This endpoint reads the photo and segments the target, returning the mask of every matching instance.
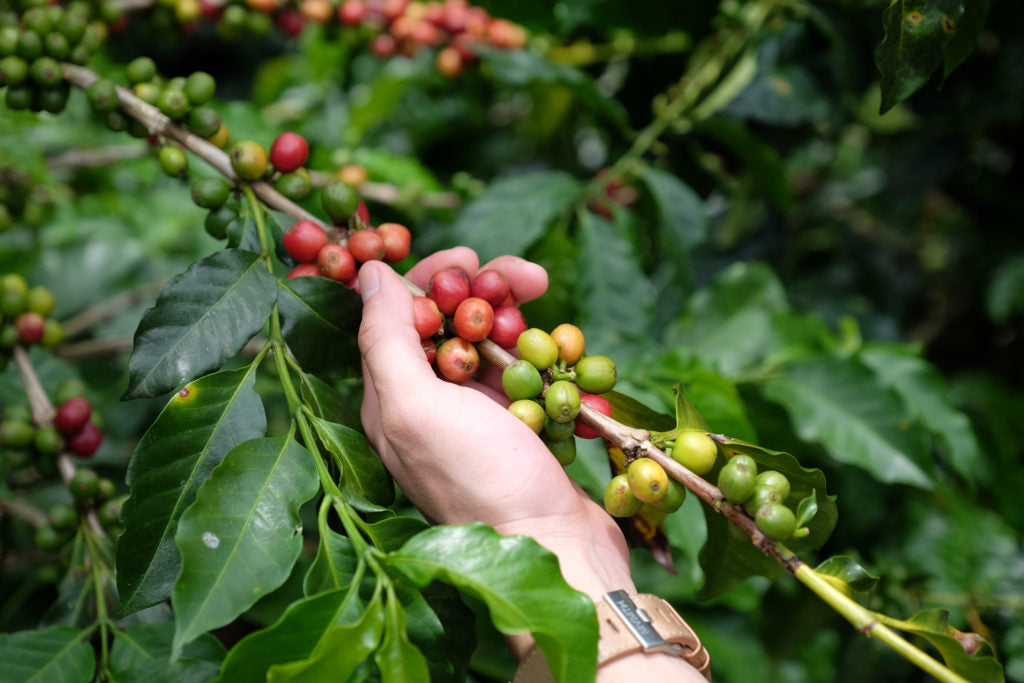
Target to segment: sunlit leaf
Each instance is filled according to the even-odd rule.
[[[814,569],[818,574],[822,575],[831,582],[838,583],[845,592],[862,593],[870,592],[878,582],[878,577],[872,575],[858,563],[848,556],[839,555],[828,558]]]
[[[890,626],[919,636],[927,640],[938,649],[947,666],[968,680],[980,683],[1002,683],[1004,676],[1002,665],[996,660],[994,652],[989,642],[976,633],[964,633],[954,628],[948,623],[949,611],[945,609],[930,609],[919,612],[906,621],[898,621],[879,614],[879,621]]]

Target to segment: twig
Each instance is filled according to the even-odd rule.
[[[71,338],[116,315],[142,301],[146,301],[155,297],[166,284],[166,280],[162,279],[135,287],[91,307],[62,323],[62,327],[66,338]]]
[[[406,194],[405,190],[394,184],[368,181],[359,184],[357,189],[360,196],[382,204],[393,205],[400,205],[406,197],[414,197],[419,205],[426,208],[447,209],[457,208],[461,202],[461,197],[455,192],[419,192]],[[310,176],[314,187],[322,187],[334,181],[334,176],[328,172],[320,171],[311,171]]]
[[[135,144],[131,145],[122,145],[91,149],[75,149],[50,157],[46,161],[48,168],[52,171],[70,170],[87,167],[100,167],[118,161],[143,157],[148,153],[147,146],[142,144]]]
[[[48,517],[46,513],[32,505],[24,501],[16,499],[6,499],[0,498],[0,516],[6,514],[13,518],[17,519],[26,523],[37,529],[48,524]]]

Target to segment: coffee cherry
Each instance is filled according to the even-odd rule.
[[[530,362],[539,369],[546,369],[552,366],[557,362],[558,354],[558,349],[553,339],[544,331],[538,328],[530,328],[521,333],[516,342],[516,347],[520,357]]]
[[[15,55],[9,55],[0,60],[0,83],[9,86],[18,86],[24,83],[28,77],[28,65],[26,61],[20,57]]]
[[[198,71],[191,74],[186,78],[183,90],[185,95],[192,106],[199,106],[207,104],[212,98],[214,94],[216,86],[215,80],[209,73]]]
[[[340,244],[330,243],[323,246],[317,253],[316,261],[322,274],[326,277],[341,282],[346,282],[350,280],[356,275],[357,269],[356,261],[350,251]]]
[[[663,498],[651,505],[657,510],[669,514],[679,509],[685,501],[687,491],[686,487],[669,477],[667,490]]]
[[[98,449],[102,441],[102,434],[99,428],[90,421],[76,434],[75,434],[68,439],[68,447],[71,452],[76,455],[83,458],[91,457]]]
[[[485,300],[474,297],[470,297],[460,302],[455,312],[453,322],[456,333],[467,341],[476,342],[487,338],[493,325],[493,308]]]
[[[314,263],[304,263],[298,265],[290,270],[286,277],[288,279],[299,277],[316,276],[321,276],[322,273],[318,265]]]
[[[78,524],[78,512],[74,507],[65,503],[59,503],[50,508],[48,516],[50,524],[56,529],[62,531],[67,531],[72,529]]]
[[[519,360],[503,369],[501,380],[503,389],[510,400],[528,399],[538,397],[543,389],[544,384],[539,372],[530,362]]]
[[[559,380],[550,385],[545,395],[545,409],[548,416],[556,422],[568,423],[574,420],[580,411],[580,397],[576,386],[570,382],[563,380]]]
[[[563,441],[569,439],[573,436],[575,427],[575,422],[560,423],[553,420],[549,417],[545,417],[543,432],[544,439],[547,441]]]
[[[44,54],[57,60],[62,60],[67,58],[70,52],[70,46],[67,37],[57,31],[52,31],[44,36],[43,41]]]
[[[12,348],[19,342],[19,334],[13,325],[3,325],[0,329],[0,348]],[[5,355],[0,355],[3,359],[8,357]]]
[[[151,59],[147,57],[138,57],[130,62],[126,68],[126,76],[130,84],[132,85],[149,81],[155,77],[157,71],[155,62]]]
[[[270,160],[276,170],[286,173],[292,172],[303,166],[308,159],[309,151],[308,143],[302,136],[292,132],[286,132],[279,135],[272,144],[270,151]]]
[[[17,55],[27,61],[31,61],[41,56],[43,51],[42,42],[40,35],[33,31],[24,31],[19,38],[17,49]]]
[[[306,197],[312,189],[312,181],[309,172],[304,168],[300,168],[292,172],[282,174],[276,182],[275,187],[284,196],[294,201],[298,201]]]
[[[757,512],[762,506],[776,504],[782,504],[783,501],[778,491],[774,488],[762,487],[755,487],[754,493],[743,506],[748,515],[755,516]]]
[[[338,17],[341,23],[351,26],[356,26],[361,23],[367,11],[366,4],[363,0],[345,0],[338,8]]]
[[[554,456],[561,466],[566,467],[574,462],[577,452],[576,447],[576,443],[574,439],[567,439],[558,441],[545,441],[545,444]]]
[[[54,426],[50,425],[44,425],[34,431],[33,440],[33,446],[36,452],[42,454],[56,455],[63,451],[64,446],[64,442],[60,434]]]
[[[355,216],[365,225],[368,225],[370,222],[370,217],[368,209],[364,201],[360,198],[357,208]]]
[[[92,411],[91,405],[87,399],[79,396],[71,398],[59,405],[53,420],[54,427],[61,433],[68,436],[78,433],[89,421]]]
[[[611,416],[612,411],[612,407],[610,403],[605,397],[600,395],[581,392],[580,397],[581,403],[590,407],[607,416]],[[575,435],[585,439],[593,439],[601,436],[598,432],[591,427],[577,419],[575,429]]]
[[[119,523],[121,512],[125,498],[119,497],[107,501],[96,509],[98,521],[106,528],[113,527]]]
[[[161,92],[162,92],[159,86],[151,82],[137,83],[132,89],[132,93],[144,101],[155,106]]]
[[[796,519],[794,513],[786,506],[779,504],[762,505],[756,512],[755,521],[759,530],[771,540],[784,541],[791,538],[796,529]]]
[[[749,456],[741,454],[733,457],[723,466],[718,476],[718,487],[727,501],[735,505],[739,505],[748,501],[753,495],[756,487],[757,477],[757,466],[755,461]]]
[[[229,153],[232,167],[239,178],[251,181],[261,179],[267,170],[268,162],[266,150],[257,142],[250,140],[243,140],[232,145]]]
[[[168,176],[178,178],[184,177],[187,172],[188,163],[186,155],[178,146],[168,144],[162,147],[159,153],[159,161],[162,169]]]
[[[68,488],[74,499],[83,501],[91,498],[95,495],[98,485],[99,478],[95,471],[87,468],[80,468],[74,474],[68,482]]]
[[[35,286],[26,292],[25,297],[25,307],[28,311],[37,313],[43,316],[48,315],[53,309],[56,303],[54,295],[46,288],[42,286]]]
[[[350,184],[339,181],[327,185],[322,189],[321,200],[324,209],[334,224],[341,224],[348,221],[358,209],[360,200],[357,192]]]
[[[436,360],[437,366],[443,376],[452,382],[463,382],[471,378],[479,367],[479,355],[473,344],[460,337],[456,337],[447,340],[438,347]]]
[[[43,550],[54,551],[63,547],[67,540],[64,534],[59,531],[49,524],[45,524],[36,530],[34,539],[37,546]]]
[[[227,236],[227,229],[231,222],[237,218],[237,212],[229,208],[221,207],[221,208],[209,211],[204,220],[204,229],[210,236],[216,239],[225,239]]]
[[[612,478],[604,491],[603,500],[605,508],[609,514],[615,517],[628,517],[637,513],[643,504],[631,490],[626,472]]]
[[[429,298],[424,296],[413,296],[414,312],[414,323],[421,340],[429,339],[439,333],[444,322],[444,318],[437,306],[436,302]]]
[[[222,122],[215,133],[207,137],[207,140],[212,144],[221,149],[224,149],[229,141],[229,132],[226,126]]]
[[[63,74],[59,62],[54,58],[47,56],[40,56],[32,61],[29,67],[29,74],[32,80],[41,86],[55,86],[62,82]]]
[[[656,462],[648,458],[640,458],[631,462],[627,469],[627,478],[631,490],[638,499],[647,503],[654,503],[661,500],[665,495],[668,489],[668,477],[663,468]]]
[[[34,96],[34,88],[30,85],[24,83],[19,85],[11,85],[7,86],[4,101],[7,108],[16,111],[28,109],[32,104]]]
[[[156,104],[161,112],[173,120],[177,121],[183,118],[188,112],[190,107],[190,103],[186,95],[181,90],[169,88],[160,91]]]
[[[5,419],[0,424],[0,446],[4,446],[14,448],[22,448],[27,446],[33,441],[35,429],[27,422]]]
[[[585,392],[597,394],[605,393],[614,387],[617,379],[617,374],[615,364],[610,358],[600,355],[582,357],[576,364],[574,369],[576,384]]]
[[[97,490],[95,496],[96,501],[99,502],[105,501],[110,499],[116,494],[116,486],[113,481],[107,478],[100,478],[97,484]]]
[[[204,106],[193,107],[189,114],[188,121],[188,127],[199,136],[205,138],[209,138],[218,133],[222,126],[221,119],[217,111],[210,107]]]
[[[31,423],[33,418],[31,410],[25,405],[18,403],[9,403],[4,407],[2,415],[4,420],[9,420],[14,422]]]
[[[396,263],[403,260],[410,254],[411,232],[403,225],[391,222],[379,224],[376,229],[384,244],[384,261],[391,263]]]
[[[495,308],[501,305],[510,292],[510,286],[506,277],[497,270],[488,269],[478,272],[473,279],[471,286],[471,295],[485,300]]]
[[[357,188],[368,180],[369,176],[367,170],[363,166],[356,164],[348,164],[340,168],[337,173],[337,178]]]
[[[443,76],[449,78],[453,78],[461,73],[463,68],[463,60],[458,50],[453,47],[449,46],[441,49],[438,53],[435,61],[438,72]]]
[[[426,295],[436,302],[441,313],[447,316],[454,314],[458,306],[462,301],[470,296],[470,285],[468,275],[459,268],[449,268],[437,272],[431,278],[427,287]]]
[[[317,260],[319,252],[328,242],[328,236],[320,226],[308,220],[298,220],[290,226],[283,236],[282,242],[287,253],[301,263],[309,263]]]
[[[62,342],[64,338],[64,331],[62,325],[57,321],[48,317],[44,322],[43,334],[40,343],[46,348],[53,348]]]
[[[218,209],[226,203],[231,191],[231,183],[221,177],[200,178],[194,182],[191,189],[191,195],[194,203],[203,208],[212,209]]]
[[[365,228],[356,231],[351,234],[348,239],[348,248],[356,259],[363,263],[370,261],[383,260],[385,253],[384,241],[374,228]]]
[[[91,106],[96,113],[108,113],[116,110],[119,103],[115,85],[109,80],[101,78],[93,83],[87,90],[87,96]]]
[[[559,324],[550,334],[559,349],[559,360],[570,366],[575,365],[583,355],[585,344],[585,339],[583,333],[577,326],[568,323]]]
[[[421,346],[424,352],[427,363],[432,364],[435,362],[437,350],[437,346],[433,339],[423,339],[421,342]]]
[[[70,378],[61,382],[58,386],[54,395],[54,400],[58,405],[62,404],[72,398],[84,396],[86,392],[87,388],[84,382],[77,378]]]
[[[14,326],[22,342],[26,344],[30,344],[40,342],[43,337],[45,329],[45,320],[43,316],[31,311],[20,314],[14,321]]]
[[[528,399],[521,399],[510,404],[508,410],[519,419],[525,423],[535,434],[540,434],[545,422],[545,412],[543,407],[536,401]]]
[[[780,500],[784,502],[789,497],[791,489],[790,483],[787,477],[783,473],[776,471],[770,470],[758,474],[756,480],[756,486],[759,487],[773,488],[779,492]]]
[[[708,436],[706,432],[699,430],[685,430],[677,436],[671,455],[673,459],[696,474],[703,476],[713,469],[718,453],[717,443]]]
[[[395,54],[397,48],[397,44],[394,38],[390,35],[386,33],[379,34],[372,40],[370,45],[371,51],[374,55],[381,59],[385,59]]]

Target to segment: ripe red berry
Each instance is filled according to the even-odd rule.
[[[30,311],[21,313],[14,321],[14,326],[17,331],[21,341],[27,344],[37,343],[42,339],[45,331],[45,318],[38,313]]]
[[[53,425],[58,431],[66,436],[76,434],[88,423],[92,409],[88,400],[81,396],[70,398],[59,406],[53,419]]]
[[[390,35],[386,33],[382,33],[374,38],[371,43],[371,50],[376,57],[383,59],[387,58],[395,54],[397,45],[395,39]]]
[[[483,299],[476,297],[469,297],[461,302],[456,309],[454,317],[454,326],[457,334],[468,341],[473,342],[481,341],[486,338],[492,329],[494,317],[494,311],[491,305]]]
[[[365,228],[356,231],[349,236],[348,243],[348,249],[356,259],[361,262],[365,262],[373,260],[383,260],[385,253],[385,247],[383,238],[372,228]]]
[[[443,323],[444,319],[435,301],[424,296],[413,296],[415,326],[421,340],[426,340],[438,333]]]
[[[389,222],[380,224],[376,229],[383,241],[385,251],[384,260],[390,263],[399,262],[406,258],[410,252],[411,234],[406,226],[396,223]]]
[[[291,278],[313,276],[321,276],[322,273],[318,264],[314,263],[302,263],[295,267],[285,276],[290,279]]]
[[[324,276],[337,281],[346,282],[355,277],[357,268],[355,260],[351,252],[340,244],[331,243],[323,246],[319,251],[316,258],[320,271]]]
[[[303,166],[308,158],[309,152],[308,144],[302,136],[292,132],[285,132],[278,136],[273,143],[270,150],[270,160],[275,169],[283,173],[292,172]],[[294,12],[298,18],[301,28],[301,14]]]
[[[436,360],[437,366],[443,376],[452,382],[463,382],[471,378],[479,366],[479,355],[473,344],[460,337],[455,337],[445,341],[437,350]]]
[[[360,199],[357,206],[356,215],[361,219],[363,223],[368,225],[370,221],[370,215],[367,207],[364,201]]]
[[[277,24],[282,33],[290,37],[298,37],[302,33],[304,22],[303,16],[300,11],[292,10],[282,10],[277,17]]]
[[[501,347],[506,349],[515,347],[519,335],[529,327],[521,311],[513,306],[500,306],[494,310],[494,319],[489,338]]]
[[[431,339],[420,340],[425,354],[428,364],[433,364],[436,358],[437,352],[437,347],[435,342]]]
[[[478,272],[473,279],[471,287],[471,295],[485,300],[493,307],[499,307],[510,293],[510,285],[504,275],[498,271],[489,269]]]
[[[609,401],[602,395],[590,394],[580,391],[580,398],[581,403],[590,407],[607,416],[611,416],[612,411],[612,407]],[[601,435],[592,428],[584,424],[577,418],[574,434],[581,438],[590,439],[597,438]]]
[[[435,301],[443,315],[452,315],[460,303],[470,296],[471,290],[469,278],[465,272],[457,268],[447,268],[434,274],[428,284],[426,295]]]
[[[82,429],[68,439],[68,447],[71,452],[80,457],[86,458],[92,456],[99,447],[102,441],[102,434],[98,427],[88,421],[82,428]]]
[[[344,24],[354,26],[361,23],[366,13],[366,4],[361,0],[347,0],[339,6],[338,11],[339,20]]]
[[[282,239],[285,250],[294,258],[301,263],[310,263],[316,260],[320,250],[328,241],[328,237],[323,229],[312,221],[304,220],[299,220],[289,227]]]

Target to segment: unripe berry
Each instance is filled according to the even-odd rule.
[[[270,150],[270,161],[275,169],[283,173],[289,173],[303,166],[308,159],[309,151],[308,143],[302,136],[292,132],[285,132],[278,136],[273,143]]]
[[[660,501],[666,494],[668,487],[668,477],[663,468],[656,462],[648,458],[640,458],[631,462],[627,469],[627,476],[630,487],[635,496],[640,500],[647,503],[654,503]]]
[[[465,272],[457,268],[448,268],[435,273],[431,278],[427,287],[426,295],[436,302],[441,313],[447,316],[454,314],[458,306],[462,301],[470,296],[470,285],[468,277]]]
[[[98,520],[106,529],[119,523],[121,511],[125,498],[121,497],[107,501],[96,510]]]
[[[425,340],[430,338],[439,333],[444,321],[444,318],[437,306],[436,302],[429,298],[424,296],[413,296],[414,312],[414,323],[421,340]]]
[[[233,144],[229,152],[232,167],[239,178],[251,181],[261,179],[267,170],[268,162],[266,150],[257,142],[250,140],[243,140]]]
[[[554,421],[565,423],[573,421],[580,411],[580,397],[576,386],[570,382],[563,380],[559,380],[550,385],[545,395],[545,409],[548,416]]]
[[[520,357],[534,364],[537,368],[542,370],[551,367],[557,362],[558,354],[558,349],[553,339],[544,331],[538,328],[530,328],[518,336],[516,347]]]
[[[574,435],[574,431],[577,425],[575,421],[560,423],[553,420],[549,417],[546,417],[543,429],[545,441],[561,441],[570,439]]]
[[[202,71],[192,72],[186,79],[183,90],[190,103],[193,107],[205,105],[211,100],[214,94],[216,86],[216,80],[209,74]]]
[[[779,492],[780,500],[784,502],[789,497],[791,489],[790,483],[788,479],[783,473],[772,470],[761,472],[757,476],[756,483],[756,487],[762,487],[773,488]]]
[[[685,430],[677,436],[671,457],[675,460],[696,474],[703,476],[713,469],[718,453],[717,443],[701,430]]]
[[[718,487],[727,501],[735,505],[746,503],[753,495],[756,487],[757,479],[757,466],[755,461],[749,456],[741,454],[733,457],[723,466],[718,476]]]
[[[581,403],[590,407],[607,416],[611,416],[612,411],[612,407],[609,401],[603,395],[591,394],[580,391],[580,397]],[[591,427],[578,420],[576,420],[575,435],[585,439],[590,439],[597,438],[601,436],[598,432]]]
[[[42,454],[56,455],[62,451],[64,447],[64,442],[56,428],[52,425],[43,425],[36,430],[33,436],[33,446],[36,452]]]
[[[34,430],[30,423],[8,419],[4,419],[0,424],[0,446],[5,446],[13,448],[22,448],[29,445],[32,441],[34,437]]]
[[[501,347],[506,349],[514,347],[520,334],[527,329],[527,323],[521,311],[513,306],[500,306],[494,309],[494,320],[489,338]]]
[[[755,487],[754,493],[748,501],[743,506],[748,515],[755,516],[758,510],[765,505],[780,504],[783,502],[777,490],[773,488],[765,487]]]
[[[34,541],[36,545],[43,550],[52,551],[60,549],[67,541],[65,535],[49,524],[45,524],[36,530]]]
[[[471,378],[479,367],[479,355],[473,344],[460,337],[456,337],[447,340],[438,348],[436,360],[437,366],[442,375],[449,380],[455,382],[463,382]]]
[[[471,282],[471,295],[486,300],[493,307],[499,307],[510,292],[510,286],[506,277],[497,270],[488,269],[478,272]]]
[[[348,249],[357,260],[362,263],[378,260],[383,260],[385,253],[384,241],[374,228],[365,228],[356,231],[351,234],[348,239]]]
[[[376,226],[377,234],[382,238],[384,245],[384,260],[390,263],[395,263],[403,260],[409,255],[411,240],[411,234],[407,227],[397,223],[389,222]]]
[[[162,147],[159,152],[158,158],[162,169],[167,176],[180,178],[187,174],[188,163],[186,155],[179,147],[170,144]]]
[[[503,369],[501,380],[503,389],[507,397],[512,400],[527,399],[538,397],[543,389],[543,381],[538,370],[530,362],[519,360]]]
[[[181,90],[166,88],[159,93],[156,104],[160,111],[170,118],[177,121],[183,118],[188,113],[190,105],[188,98]]]
[[[283,236],[282,242],[287,253],[301,263],[309,263],[317,260],[319,251],[328,243],[328,237],[323,229],[318,225],[308,220],[298,220],[290,226]]]
[[[336,176],[341,180],[357,188],[368,180],[369,176],[367,170],[363,166],[356,164],[347,164],[339,169]]]
[[[217,209],[224,205],[230,195],[231,183],[221,177],[208,177],[196,180],[192,185],[191,194],[194,203],[203,208],[212,209]]]
[[[324,209],[334,224],[340,224],[348,221],[358,209],[360,200],[357,192],[350,184],[339,181],[326,185],[322,190],[321,199]]]
[[[209,138],[218,133],[222,126],[222,122],[218,113],[215,109],[205,106],[199,106],[192,109],[189,114],[188,123],[188,127],[199,136],[205,138]]]
[[[316,260],[322,274],[330,279],[342,282],[346,282],[352,279],[356,274],[357,268],[355,259],[348,249],[339,244],[330,243],[324,245],[317,254]]]
[[[515,416],[526,424],[535,434],[539,434],[543,428],[545,421],[545,413],[544,409],[538,402],[528,399],[523,399],[512,402],[508,409]]]
[[[566,467],[574,462],[577,452],[576,447],[576,443],[574,439],[567,439],[559,441],[545,441],[545,444],[554,456],[561,466]]]
[[[463,68],[463,60],[458,50],[453,47],[449,46],[441,49],[436,58],[436,66],[439,73],[448,78],[452,78],[460,74]]]
[[[317,276],[321,276],[322,274],[319,266],[315,263],[302,263],[290,270],[286,277],[289,279],[298,277]]]
[[[276,189],[282,194],[288,198],[297,201],[303,199],[309,194],[312,189],[312,180],[308,171],[304,168],[299,168],[292,172],[283,174],[278,178],[275,184]]]
[[[25,306],[27,310],[45,316],[51,312],[55,305],[55,298],[51,292],[46,288],[42,286],[35,286],[28,290],[25,296]]]
[[[796,529],[796,519],[794,513],[786,506],[779,504],[762,505],[756,512],[755,517],[756,525],[761,532],[770,539],[777,541],[784,541],[791,538]]]
[[[559,324],[550,334],[559,349],[559,360],[570,366],[575,365],[583,355],[585,344],[585,339],[581,330],[576,326],[568,323]]]
[[[73,497],[77,500],[86,500],[92,497],[96,492],[98,484],[99,478],[95,471],[85,468],[80,468],[74,474],[68,482],[68,487]]]
[[[70,378],[61,382],[58,386],[54,395],[54,400],[58,405],[62,404],[72,398],[85,396],[87,388],[84,382],[77,378]]]
[[[617,379],[617,374],[615,364],[610,358],[600,355],[582,357],[576,364],[574,369],[576,384],[585,392],[597,394],[605,393],[614,387]]]
[[[50,523],[56,530],[67,531],[73,529],[78,522],[78,514],[76,509],[72,506],[65,503],[58,503],[51,508],[48,515]]]
[[[626,472],[612,478],[604,491],[603,500],[605,508],[609,514],[615,517],[628,517],[637,513],[640,509],[643,502],[636,498],[630,487]]]
[[[47,318],[44,322],[43,334],[40,343],[46,348],[51,348],[57,346],[64,338],[64,331],[62,325],[57,321],[51,318]]]
[[[686,487],[669,477],[668,482],[668,488],[664,497],[651,505],[660,512],[669,513],[674,512],[680,508],[685,501],[687,491]]]
[[[136,84],[152,80],[156,76],[157,68],[155,63],[150,57],[138,57],[131,61],[126,68],[126,76],[130,84]]]
[[[493,310],[490,304],[481,298],[469,297],[460,302],[455,312],[453,323],[457,334],[468,341],[477,342],[487,338],[493,325]]]
[[[90,421],[76,434],[75,434],[68,439],[68,448],[74,454],[80,457],[87,458],[92,456],[98,449],[102,441],[102,434],[99,428]]]

